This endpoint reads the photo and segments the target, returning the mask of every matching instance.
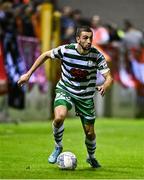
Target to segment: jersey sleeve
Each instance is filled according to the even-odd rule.
[[[110,70],[107,63],[105,58],[104,55],[103,55],[100,53],[99,52],[97,59],[97,67],[101,74],[103,74],[109,71]]]
[[[51,50],[51,58],[53,59],[57,58],[58,59],[62,59],[64,54],[65,48],[64,44],[63,46],[60,46]]]

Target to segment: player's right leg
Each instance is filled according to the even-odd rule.
[[[51,163],[56,163],[58,155],[62,152],[63,147],[62,146],[62,140],[64,129],[64,125],[63,123],[65,118],[67,114],[67,108],[65,106],[61,105],[59,106],[57,106],[54,111],[54,117],[55,115],[54,120],[52,125],[53,127],[53,133],[55,142],[55,146],[54,150],[50,156],[49,155],[48,162]]]
[[[49,155],[48,162],[51,163],[56,163],[57,159],[57,158],[62,151],[63,150],[62,141],[63,134],[64,130],[64,121],[67,115],[68,111],[72,106],[71,99],[68,95],[62,92],[58,93],[57,93],[54,104],[55,107],[54,112],[54,120],[52,125],[53,127],[53,133],[55,142],[55,146],[54,150],[50,156]]]

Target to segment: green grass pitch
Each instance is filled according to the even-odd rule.
[[[75,171],[61,170],[55,165],[48,164],[47,159],[48,156],[54,148],[52,132],[51,126],[51,122],[35,122],[15,124],[0,124],[0,179],[63,179],[140,179],[144,178],[144,121],[140,120],[124,119],[97,119],[95,126],[97,134],[97,146],[96,155],[102,167],[98,169],[93,169],[85,162],[86,156],[86,150],[84,142],[84,136],[81,123],[79,119],[67,119],[65,122],[65,130],[63,143],[64,145],[64,151],[72,151],[77,157],[78,161],[78,165]]]

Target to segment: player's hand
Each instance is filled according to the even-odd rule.
[[[109,89],[113,82],[113,79],[109,70],[107,73],[103,74],[104,78],[105,78],[105,82],[102,84],[96,87],[96,88],[102,96],[104,96],[106,91]]]
[[[17,82],[19,86],[22,86],[27,83],[30,77],[31,76],[27,73],[25,74],[24,74],[19,78],[18,82]]]
[[[96,90],[99,91],[99,92],[103,97],[105,94],[106,89],[104,85],[100,85],[102,86],[98,86],[97,85]]]

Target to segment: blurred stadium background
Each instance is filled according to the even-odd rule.
[[[37,179],[87,179],[107,179],[142,179],[144,176],[144,158],[143,154],[144,148],[143,138],[144,124],[144,34],[143,12],[144,0],[88,0],[90,1],[79,0],[0,0],[0,179],[22,179],[26,178]],[[84,149],[83,136],[83,132],[79,121],[75,116],[74,108],[69,114],[69,119],[65,123],[66,131],[64,141],[64,150],[69,150],[75,153],[78,159],[78,166],[75,172],[68,171],[63,173],[54,165],[47,164],[47,157],[51,152],[53,148],[53,137],[51,125],[51,120],[53,116],[53,102],[55,85],[60,77],[60,61],[48,61],[35,72],[31,78],[28,85],[21,88],[17,86],[17,81],[22,73],[27,71],[38,56],[45,51],[62,44],[74,42],[75,28],[80,25],[90,25],[94,33],[93,45],[97,47],[104,55],[111,69],[114,80],[114,83],[103,99],[96,91],[95,98],[95,106],[98,119],[96,122],[97,142],[98,146],[96,154],[103,167],[95,171],[89,168],[85,161],[86,149]],[[101,84],[104,80],[98,71],[97,84]]]
[[[0,63],[0,122],[9,122],[30,121],[39,120],[43,121],[53,118],[53,112],[52,112],[54,93],[54,88],[60,76],[60,62],[55,62],[47,61],[46,64],[37,70],[30,80],[29,84],[23,88],[19,88],[16,83],[21,74],[27,71],[38,55],[42,52],[62,44],[75,41],[74,36],[75,28],[80,25],[90,25],[96,35],[99,28],[100,37],[93,40],[93,45],[103,52],[112,71],[114,79],[114,84],[103,99],[97,92],[96,95],[96,111],[98,117],[117,117],[144,118],[144,35],[143,12],[144,0],[123,0],[119,1],[111,0],[107,1],[103,0],[78,1],[66,0],[53,0],[49,1],[43,0],[21,0],[5,1],[1,0],[0,3]],[[98,83],[101,83],[103,80],[100,74],[98,74]],[[69,113],[69,117],[75,116],[74,109]]]

